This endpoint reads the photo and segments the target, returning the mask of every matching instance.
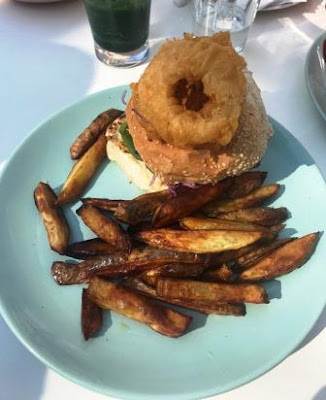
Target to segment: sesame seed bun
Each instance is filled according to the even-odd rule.
[[[152,172],[167,183],[194,183],[205,184],[219,181],[228,176],[239,175],[244,172],[251,169],[259,163],[266,150],[268,142],[273,133],[272,128],[269,122],[259,90],[250,72],[246,71],[246,93],[239,121],[239,126],[231,142],[226,146],[218,148],[211,145],[204,146],[200,148],[185,148],[177,147],[157,139],[150,139],[146,129],[146,124],[135,110],[133,95],[126,108],[126,115],[130,131],[136,148],[145,163]]]

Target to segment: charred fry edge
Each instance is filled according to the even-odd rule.
[[[43,221],[47,234],[49,244],[51,249],[61,254],[65,254],[69,239],[70,230],[63,212],[60,208],[55,207],[55,205],[57,198],[54,192],[50,186],[44,182],[40,182],[34,190],[34,201],[36,206]]]
[[[165,298],[171,298],[185,300],[236,303],[254,303],[256,304],[269,303],[269,301],[267,293],[263,286],[252,284],[248,284],[214,283],[190,280],[167,278],[158,278],[156,289],[159,295]]]
[[[152,299],[124,285],[112,282],[96,277],[91,280],[87,292],[91,299],[100,307],[114,311],[127,317],[143,323],[147,325],[154,330],[164,335],[172,337],[178,337],[184,334],[193,317],[191,317],[157,303]]]
[[[102,326],[102,309],[95,304],[89,297],[86,289],[82,289],[82,296],[81,319],[81,324],[83,336],[86,341],[100,330]]]
[[[131,246],[128,234],[123,230],[119,224],[108,217],[95,207],[89,204],[83,204],[76,212],[78,216],[80,216],[85,224],[101,239],[115,247],[118,250],[125,250],[129,251]]]
[[[289,242],[288,242],[267,255],[258,260],[254,265],[244,271],[238,276],[237,281],[256,282],[273,279],[289,273],[302,266],[310,257],[317,243],[319,236],[319,232],[315,232]]]
[[[151,287],[147,284],[140,279],[142,278],[137,277],[133,278],[129,278],[126,283],[131,286],[135,289],[151,297],[164,302],[176,305],[206,314],[229,315],[240,316],[244,316],[246,313],[246,309],[244,304],[215,303],[204,302],[165,298],[158,295],[156,289]]]
[[[123,111],[115,109],[110,109],[103,112],[96,117],[88,126],[76,139],[70,148],[70,154],[72,159],[78,159],[92,146],[101,133],[102,135],[109,124],[110,125],[112,122],[123,114]]]

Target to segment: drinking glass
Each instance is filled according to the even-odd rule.
[[[209,36],[219,31],[229,31],[233,46],[238,53],[243,51],[247,40],[249,29],[254,21],[258,8],[260,0],[194,0],[193,33],[197,36]]]
[[[148,54],[148,41],[151,0],[84,0],[84,3],[88,17],[94,41],[95,52],[99,60],[108,65],[119,67],[131,67],[139,64],[145,60]]]

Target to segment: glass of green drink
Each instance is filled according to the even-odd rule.
[[[119,67],[131,67],[139,64],[146,59],[148,52],[148,40],[151,0],[84,0],[85,6],[94,40],[95,52],[99,60],[108,65]]]

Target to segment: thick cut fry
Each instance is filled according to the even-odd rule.
[[[239,221],[234,221],[219,219],[208,218],[194,217],[185,217],[180,220],[180,226],[185,229],[192,230],[224,230],[243,231],[252,232],[250,231],[270,232],[270,230],[264,226],[247,222]]]
[[[168,200],[156,209],[153,219],[153,227],[156,228],[167,226],[181,218],[189,215],[202,207],[206,204],[222,195],[229,186],[231,182],[228,180],[223,180],[214,185],[208,185],[202,186],[196,189],[191,189],[185,190]]]
[[[261,204],[265,201],[278,193],[280,185],[276,184],[272,184],[270,185],[264,186],[254,190],[247,195],[240,198],[222,201],[215,201],[209,204],[202,209],[201,210],[204,214],[212,217],[215,216],[219,216],[220,213],[226,213],[237,210],[247,208],[253,207]]]
[[[72,145],[70,149],[71,159],[77,159],[81,157],[94,143],[96,141],[100,134],[104,134],[107,127],[109,125],[123,113],[122,111],[114,109],[110,109],[103,112],[96,117],[91,123],[77,138]]]
[[[114,212],[120,204],[125,202],[127,200],[113,200],[102,198],[83,198],[81,200],[83,204],[89,204],[97,208],[111,212]]]
[[[65,254],[69,238],[69,227],[67,222],[61,209],[56,207],[55,205],[57,198],[51,187],[47,183],[40,182],[34,191],[34,198],[35,204],[43,221],[47,234],[50,248],[60,254]]]
[[[234,199],[246,196],[247,195],[254,190],[260,188],[267,176],[267,172],[257,171],[249,171],[237,176],[233,177],[231,185],[229,189],[227,190],[226,197],[230,199]]]
[[[273,279],[275,278],[291,272],[297,268],[303,265],[310,256],[316,244],[319,234],[320,233],[312,233],[302,237],[291,241],[278,248],[271,253],[262,258],[252,266],[241,273],[238,277],[238,281],[261,281]]]
[[[81,321],[82,331],[85,340],[88,340],[92,336],[99,331],[102,326],[102,309],[95,304],[89,297],[85,288],[84,290],[83,288],[82,295]]]
[[[216,230],[204,231],[206,230],[190,231],[185,231],[166,229],[156,229],[158,230],[153,230],[138,232],[136,235],[137,239],[143,241],[151,246],[183,252],[206,253],[216,253],[229,250],[238,249],[248,245],[264,237],[265,233],[261,232],[245,232]]]
[[[129,255],[128,252],[119,252],[104,256],[95,257],[84,261],[78,264],[65,263],[58,261],[53,263],[51,270],[52,275],[58,284],[65,285],[84,283],[89,281],[93,275],[97,274],[112,278],[124,277],[130,275],[134,275],[143,271],[159,267],[166,264],[181,263],[216,265],[214,254],[202,254],[184,253],[147,247],[137,249],[133,249]]]
[[[264,288],[264,287],[252,284],[244,284],[216,283],[168,278],[158,278],[156,290],[158,294],[163,297],[197,301],[225,302],[228,303],[253,303],[260,304],[269,302],[268,295]]]
[[[257,261],[262,257],[270,253],[274,250],[288,242],[294,239],[292,238],[286,238],[282,239],[279,239],[266,244],[262,244],[251,251],[237,258],[236,259],[236,269],[239,270],[245,269],[252,265],[253,263]]]
[[[198,278],[200,280],[214,282],[232,282],[234,277],[234,274],[232,270],[227,264],[224,264],[216,268],[210,268],[205,270]]]
[[[152,286],[156,286],[156,281],[159,276],[170,277],[180,277],[184,278],[191,277],[196,277],[201,275],[206,268],[207,270],[207,265],[203,264],[191,264],[180,263],[176,264],[167,264],[157,268],[143,272],[141,276],[142,280],[148,284]]]
[[[147,325],[154,330],[164,335],[171,337],[178,337],[184,334],[193,317],[188,316],[176,311],[163,306],[157,303],[145,296],[123,285],[107,281],[98,277],[94,277],[91,281],[89,286],[87,292],[91,299],[100,307],[114,311],[127,317],[143,323]]]
[[[86,259],[97,256],[110,254],[118,250],[112,245],[98,238],[94,238],[89,240],[78,242],[73,243],[67,246],[66,255],[74,258],[81,259]]]
[[[219,219],[240,221],[249,222],[259,224],[265,226],[271,226],[280,224],[288,218],[288,210],[283,207],[279,208],[261,207],[252,208],[242,209],[227,213],[221,213],[217,215]],[[214,215],[209,215],[212,217]]]
[[[191,301],[176,299],[170,299],[164,298],[158,295],[156,289],[148,285],[144,282],[138,276],[133,278],[129,278],[127,282],[131,286],[135,289],[149,296],[162,301],[182,307],[186,308],[206,314],[229,315],[240,316],[244,316],[246,313],[245,305],[243,304],[218,303],[208,302]]]
[[[74,165],[64,184],[60,193],[56,204],[61,205],[73,202],[79,198],[86,189],[97,169],[106,156],[106,138],[104,135],[100,135],[96,141],[78,161]]]
[[[101,239],[115,247],[118,250],[126,250],[130,249],[130,243],[129,238],[126,232],[120,227],[118,223],[109,218],[96,208],[88,204],[83,204],[76,212],[82,219],[85,224]]]
[[[117,208],[114,213],[115,218],[122,222],[132,225],[135,225],[141,221],[147,218],[152,217],[158,207],[171,197],[171,193],[167,190],[163,190],[158,192],[146,193],[132,200],[121,203]]]

